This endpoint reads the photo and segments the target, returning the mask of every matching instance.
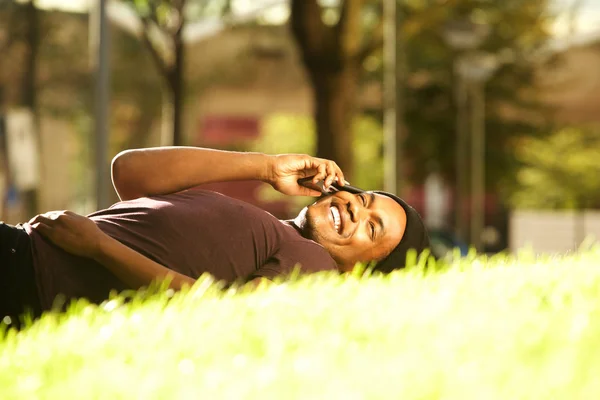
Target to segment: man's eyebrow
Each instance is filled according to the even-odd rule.
[[[383,235],[385,234],[385,226],[383,222],[383,221],[379,215],[378,214],[375,218],[375,219],[380,226],[380,230],[382,236]],[[375,194],[372,192],[369,193],[370,197],[370,205],[371,205],[375,202],[376,198]]]

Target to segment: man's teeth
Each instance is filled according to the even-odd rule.
[[[341,225],[341,219],[339,211],[336,207],[333,206],[329,208],[332,215],[334,223],[334,229],[339,233]]]

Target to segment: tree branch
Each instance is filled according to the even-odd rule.
[[[361,23],[364,0],[344,0],[341,8],[339,21],[334,30],[337,39],[340,45],[341,55],[344,58],[354,58],[359,51],[362,34]]]
[[[321,18],[321,9],[316,0],[291,0],[291,12],[290,23],[292,32],[302,51],[306,55],[310,55],[317,56],[322,53],[326,40],[326,32],[327,28],[324,24]]]
[[[176,37],[180,37],[182,33],[183,29],[185,25],[185,16],[184,11],[186,0],[178,0],[174,2],[174,7],[178,15],[178,22],[175,28],[174,36]]]
[[[169,69],[165,61],[161,56],[150,39],[150,30],[152,22],[148,17],[142,17],[141,19],[143,27],[142,34],[142,40],[145,45],[150,53],[159,71],[164,78],[168,78],[169,74]]]
[[[361,63],[375,51],[379,49],[383,46],[384,40],[383,32],[384,24],[384,19],[382,14],[378,22],[378,23],[373,30],[370,40],[361,47],[357,54],[357,60]]]
[[[232,0],[226,0],[220,13],[222,18],[231,13],[232,9]]]

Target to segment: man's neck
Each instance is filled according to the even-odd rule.
[[[292,227],[302,236],[304,237],[303,233],[303,229],[306,222],[306,221],[305,217],[307,209],[305,206],[305,208],[301,210],[299,214],[293,219],[281,221]]]
[[[296,219],[290,219],[288,220],[279,220],[283,223],[293,228],[298,234],[302,236],[302,232],[300,227],[297,224],[295,220]]]

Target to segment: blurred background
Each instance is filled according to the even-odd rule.
[[[188,145],[247,151],[308,153],[336,160],[356,187],[396,191],[422,213],[432,233],[436,253],[458,245],[465,251],[469,245],[489,253],[531,246],[537,251],[556,252],[576,249],[589,234],[600,234],[600,2],[595,0],[115,0],[0,0],[0,220],[11,223],[24,222],[37,213],[64,208],[85,214],[118,201],[110,185],[110,159],[123,149],[167,145]],[[258,182],[208,185],[213,189],[256,204],[280,218],[289,218],[310,199],[287,199]]]

